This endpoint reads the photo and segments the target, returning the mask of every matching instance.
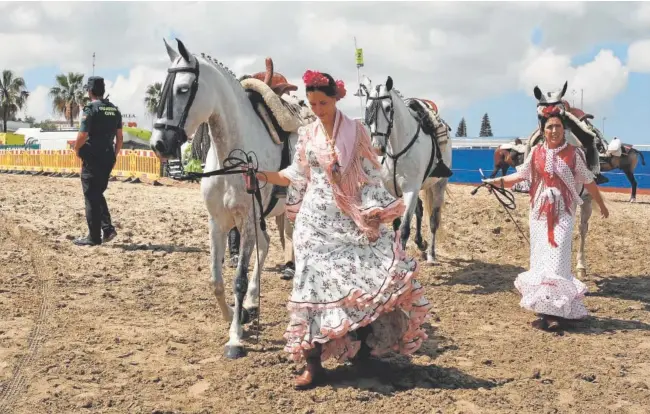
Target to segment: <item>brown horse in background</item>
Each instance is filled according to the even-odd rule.
[[[495,178],[500,169],[502,173],[502,177],[506,175],[510,167],[515,168],[523,163],[524,159],[524,155],[516,152],[516,151],[499,147],[495,151],[493,158],[494,165],[494,169],[489,178]],[[522,144],[522,141],[518,138],[514,142],[516,146]]]
[[[634,176],[634,171],[638,164],[640,158],[642,165],[646,166],[643,154],[631,145],[623,143],[621,147],[621,156],[616,156],[612,155],[604,157],[600,156],[600,169],[601,173],[619,169],[624,173],[631,185],[631,195],[630,202],[636,201],[637,182]],[[565,106],[579,119],[585,122],[597,136],[596,146],[600,154],[606,154],[609,143],[605,138],[601,131],[596,128],[590,121],[594,116],[586,113],[577,108],[570,108],[568,102],[564,101]]]

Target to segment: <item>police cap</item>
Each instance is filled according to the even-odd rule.
[[[89,77],[87,83],[84,88],[85,90],[98,91],[104,91],[105,89],[104,79],[102,77],[96,76],[91,76],[93,77]]]

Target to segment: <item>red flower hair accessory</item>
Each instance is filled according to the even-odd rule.
[[[316,71],[307,70],[303,76],[303,81],[307,87],[313,87],[326,86],[329,84],[329,80],[323,75],[320,72]]]
[[[346,91],[344,82],[342,80],[338,80],[334,83],[336,83],[336,99],[338,100],[343,99],[346,95],[347,91]]]

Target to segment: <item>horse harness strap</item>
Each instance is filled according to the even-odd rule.
[[[390,157],[393,161],[393,181],[396,197],[402,197],[402,195],[398,195],[397,176],[397,162],[399,158],[407,153],[415,143],[419,136],[421,130],[421,126],[418,121],[418,126],[416,131],[414,135],[407,146],[401,151],[397,154],[393,155],[386,151],[384,156],[382,160],[382,165],[386,158],[386,157]]]
[[[172,130],[178,133],[181,141],[179,147],[187,141],[187,136],[184,127],[192,105],[198,91],[199,71],[199,63],[196,59],[194,67],[177,67],[168,69],[168,74],[163,87],[159,105],[157,109],[157,118],[162,118],[164,111],[167,120],[173,120],[174,96],[173,89],[175,78],[177,73],[193,73],[195,77],[190,87],[188,101],[181,115],[178,125],[172,125],[165,123],[158,123],[154,124],[154,129],[163,130]]]

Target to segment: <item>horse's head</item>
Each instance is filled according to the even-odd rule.
[[[568,128],[565,132],[565,136],[567,140],[571,145],[580,146],[585,150],[586,154],[588,167],[597,175],[600,171],[597,144],[598,139],[596,134],[583,118],[585,118],[585,114],[580,110],[581,116],[577,116],[568,104],[568,102],[562,99],[567,91],[568,83],[566,81],[561,90],[548,92],[544,94],[537,85],[534,89],[534,95],[537,100],[537,110],[539,118],[546,116],[545,112],[550,110],[554,107],[559,109],[568,124]],[[544,131],[538,128],[529,139],[527,146],[526,157],[532,147],[544,139]]]
[[[206,93],[204,68],[207,66],[202,59],[191,54],[181,41],[177,39],[179,52],[174,51],[165,40],[165,44],[171,63],[168,69],[168,74],[162,91],[159,105],[157,109],[156,120],[150,141],[150,146],[157,156],[163,158],[180,158],[180,148],[196,130],[200,124],[206,122],[211,114],[212,100],[210,94]]]
[[[382,155],[386,153],[387,144],[393,127],[395,110],[393,96],[395,92],[393,89],[393,80],[389,75],[385,84],[379,84],[373,88],[369,79],[364,80],[362,87],[367,97],[367,101],[365,115],[365,122],[369,129],[372,142],[372,145],[380,150]]]
[[[569,82],[565,82],[562,89],[558,91],[550,91],[543,94],[538,86],[535,86],[534,91],[534,95],[538,102],[538,106],[551,106],[560,105],[565,106],[562,99],[567,91],[568,83]]]

